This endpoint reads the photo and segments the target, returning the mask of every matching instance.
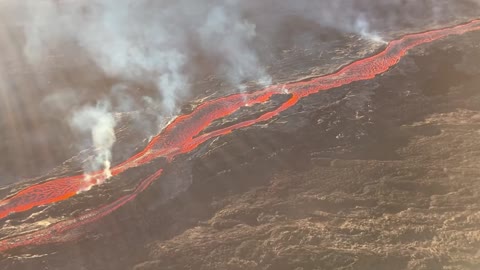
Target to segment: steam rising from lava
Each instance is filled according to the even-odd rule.
[[[173,160],[177,155],[190,152],[210,139],[228,134],[235,130],[269,120],[295,105],[301,99],[316,93],[336,88],[357,81],[369,80],[395,66],[408,51],[420,45],[444,38],[451,35],[459,35],[472,31],[480,31],[480,20],[473,20],[465,24],[414,34],[410,34],[389,43],[384,50],[374,55],[353,62],[333,73],[306,80],[271,86],[258,91],[245,94],[236,94],[209,100],[197,107],[190,113],[178,117],[172,122],[159,134],[152,139],[145,149],[112,168],[111,175],[118,175],[130,168],[140,166],[160,157],[165,157],[167,162]],[[85,212],[81,215],[60,221],[48,227],[24,234],[20,234],[0,239],[0,253],[18,247],[29,245],[36,245],[71,240],[77,233],[68,234],[85,224],[93,222],[111,213],[133,199],[150,185],[162,173],[162,169],[140,182],[132,192],[117,199],[103,206]],[[12,213],[26,211],[34,207],[67,199],[95,184],[100,172],[90,178],[95,182],[88,183],[82,180],[82,175],[72,176],[54,179],[25,188],[14,195],[0,202],[0,219]],[[201,134],[212,122],[228,116],[249,104],[267,103],[274,95],[285,94],[291,96],[279,106],[272,110],[264,113],[256,118],[246,120]],[[284,88],[289,89],[289,93],[285,93]]]
[[[263,86],[271,84],[272,79],[260,62],[257,56],[249,45],[252,41],[256,34],[254,24],[240,18],[238,14],[232,12],[232,9],[228,10],[224,7],[216,6],[208,14],[206,21],[199,30],[201,42],[204,48],[208,48],[215,42],[216,52],[224,57],[224,61],[221,64],[221,68],[229,71],[226,75],[230,82],[242,88],[241,83],[246,79],[258,79]]]
[[[79,70],[83,73],[91,67],[94,73],[102,72],[112,82],[104,89],[91,82],[88,95],[96,98],[87,102],[78,88],[73,96],[74,101],[58,97],[49,99],[67,112],[69,126],[81,135],[79,145],[81,149],[93,147],[94,157],[88,159],[84,166],[88,182],[82,174],[53,179],[24,189],[0,202],[0,218],[35,207],[68,199],[113,175],[118,175],[130,168],[140,166],[160,157],[170,160],[178,155],[192,151],[207,140],[230,133],[234,130],[265,121],[292,107],[303,97],[357,81],[370,79],[386,71],[413,47],[448,35],[478,30],[478,20],[466,26],[411,35],[407,38],[394,41],[378,54],[355,62],[334,73],[309,80],[269,86],[273,80],[263,59],[276,44],[276,34],[296,36],[297,28],[287,33],[281,27],[300,18],[315,26],[327,27],[342,32],[354,33],[377,42],[382,41],[376,20],[387,17],[381,10],[397,12],[390,4],[400,6],[407,1],[377,1],[381,18],[362,8],[371,6],[372,0],[357,0],[320,1],[308,0],[289,1],[267,0],[263,1],[239,0],[180,0],[176,1],[158,0],[94,0],[88,1],[27,0],[9,4],[16,6],[14,14],[4,20],[18,20],[24,31],[24,53],[34,71],[48,69],[45,59],[51,52],[66,51],[68,61],[74,66],[78,58],[87,58],[90,65]],[[162,131],[152,129],[151,134],[157,134],[143,150],[111,168],[113,146],[116,140],[115,129],[116,123],[115,113],[141,109],[144,104],[159,104],[157,123],[166,123],[165,118],[170,118],[179,113],[179,104],[190,95],[196,78],[214,73],[236,89],[243,90],[245,82],[257,81],[263,90],[242,95],[234,94],[204,102],[190,113],[177,118]],[[100,208],[89,211],[74,219],[69,219],[28,235],[15,236],[1,240],[0,251],[24,245],[53,242],[63,232],[103,217],[133,199],[161,174],[161,170],[140,183],[134,191]],[[244,106],[263,103],[280,94],[288,94],[290,98],[274,110],[266,112],[257,118],[243,121],[205,133],[200,133],[214,121],[230,115]],[[150,88],[155,91],[140,91],[144,103],[138,102],[138,97],[131,90],[140,84],[143,90]],[[39,83],[46,82],[51,74],[34,74]],[[432,3],[432,17],[445,12]],[[393,24],[385,23],[383,30],[388,30]],[[98,80],[85,76],[84,80]],[[393,19],[403,18],[401,14]]]
[[[87,172],[108,166],[115,137],[112,133],[116,123],[112,116],[117,112],[144,110],[146,106],[154,108],[158,116],[155,122],[151,123],[143,118],[136,119],[142,127],[155,127],[147,131],[147,136],[157,134],[167,121],[179,113],[179,105],[192,95],[194,83],[212,74],[229,84],[230,88],[241,90],[245,88],[245,83],[253,81],[265,87],[272,83],[272,75],[266,65],[269,58],[276,58],[274,50],[283,50],[278,44],[286,39],[307,47],[312,46],[306,42],[298,42],[299,37],[307,35],[319,38],[313,29],[324,27],[344,33],[354,33],[376,42],[384,42],[380,34],[392,31],[393,27],[404,28],[406,22],[412,22],[417,18],[431,17],[435,23],[443,18],[447,20],[457,12],[456,8],[471,4],[478,8],[477,0],[461,1],[466,4],[449,5],[448,0],[392,0],[388,1],[368,0],[342,0],[334,1],[312,0],[266,0],[262,1],[242,0],[92,0],[88,1],[50,0],[26,0],[22,1],[4,1],[0,3],[0,14],[5,24],[13,28],[8,31],[19,36],[14,47],[23,47],[23,55],[32,71],[31,80],[51,94],[58,92],[55,85],[48,82],[54,77],[56,63],[49,60],[51,55],[63,54],[63,65],[74,70],[83,81],[88,81],[88,87],[75,89],[73,97],[68,100],[61,100],[55,105],[66,115],[72,115],[66,125],[83,134],[78,145],[83,148],[88,146],[97,149],[94,159],[90,160],[84,168]],[[101,72],[113,83],[97,87]],[[122,85],[122,99],[131,101],[118,105],[117,85]],[[310,26],[303,29],[297,27],[297,20]],[[131,88],[141,87],[141,92],[130,93]],[[43,96],[44,100],[60,100]],[[105,103],[98,103],[98,99],[106,99]],[[144,95],[139,99],[147,102],[138,102],[138,95]],[[96,121],[82,121],[93,117]],[[78,87],[74,84],[65,87]]]
[[[87,2],[79,1],[66,2],[48,1],[28,2],[32,19],[26,21],[26,33],[25,54],[33,65],[38,65],[51,48],[65,45],[77,47],[82,56],[88,57],[108,76],[116,79],[127,85],[146,85],[157,89],[157,94],[146,94],[145,100],[153,99],[160,107],[156,124],[164,123],[179,112],[179,102],[188,95],[190,88],[190,80],[199,67],[192,68],[188,65],[200,53],[216,59],[217,73],[235,87],[242,88],[241,83],[247,80],[259,80],[263,86],[271,83],[271,79],[250,44],[255,37],[255,25],[243,19],[239,13],[238,3],[234,1],[214,3],[216,1],[179,1],[173,4],[159,1],[104,0]],[[111,148],[115,140],[113,129],[115,125],[112,114],[118,108],[102,105],[108,102],[93,107],[84,107],[74,112],[70,126],[84,133],[90,132],[92,145],[80,143],[80,147],[93,146],[96,150],[96,157],[87,164],[86,171],[96,171],[101,164],[108,170],[111,159]],[[151,135],[157,133],[157,129],[150,131]],[[194,46],[198,46],[201,52],[195,51]],[[110,90],[109,99],[114,99]]]
[[[116,139],[114,130],[116,122],[110,110],[110,104],[106,101],[101,101],[95,106],[86,106],[74,113],[70,122],[73,128],[89,136],[92,140],[87,144],[93,144],[95,156],[87,161],[84,165],[84,169],[86,173],[97,171],[103,168],[106,179],[112,175],[110,169],[112,156],[111,149]]]

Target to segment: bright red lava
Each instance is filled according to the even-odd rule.
[[[156,179],[161,175],[163,169],[161,169],[140,182],[132,192],[119,198],[112,202],[99,208],[87,212],[77,217],[61,221],[49,226],[49,227],[32,232],[0,240],[0,252],[1,252],[18,247],[29,245],[37,245],[51,243],[62,242],[75,239],[79,234],[74,232],[75,229],[85,224],[90,223],[109,214],[128,202],[134,199],[137,195],[143,191]]]
[[[179,116],[159,134],[153,138],[147,146],[140,152],[112,168],[111,172],[113,176],[118,175],[128,169],[148,163],[154,159],[164,157],[170,160],[181,154],[190,152],[209,139],[228,134],[234,130],[248,126],[271,119],[294,105],[302,98],[318,92],[335,88],[358,81],[367,80],[385,72],[400,61],[407,51],[419,45],[431,42],[452,35],[459,35],[471,31],[480,30],[480,20],[473,20],[468,23],[446,28],[419,33],[406,35],[399,39],[390,42],[384,50],[372,56],[356,61],[345,66],[336,72],[307,80],[271,86],[259,91],[246,94],[236,94],[207,101],[199,106],[191,114]],[[83,175],[78,175],[51,180],[28,187],[10,197],[0,201],[0,219],[5,217],[12,213],[25,211],[35,207],[65,200],[104,181],[105,177],[102,171],[98,171],[87,178]],[[41,244],[68,240],[67,232],[98,219],[110,213],[134,198],[160,176],[161,170],[142,181],[132,193],[124,196],[111,203],[94,210],[89,211],[78,217],[58,222],[46,228],[26,234],[9,237],[0,241],[0,252],[21,246]],[[242,107],[269,101],[273,95],[287,95],[291,97],[274,110],[267,112],[255,119],[248,120],[199,135],[206,128],[214,121],[232,114]]]

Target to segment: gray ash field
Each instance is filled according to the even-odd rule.
[[[206,142],[191,152],[177,156],[172,162],[160,158],[111,178],[104,183],[63,201],[10,215],[0,221],[0,240],[19,233],[26,233],[79,215],[131,192],[140,181],[162,167],[163,175],[135,198],[107,216],[84,226],[69,241],[16,248],[0,254],[0,268],[8,270],[27,269],[127,269],[144,270],[169,269],[219,270],[422,269],[480,269],[480,89],[480,30],[461,35],[448,37],[413,49],[388,71],[370,80],[356,82],[311,95],[271,120],[240,129]],[[93,145],[81,150],[75,142],[80,138],[63,120],[62,109],[46,109],[45,103],[35,104],[34,99],[49,100],[49,89],[31,93],[27,81],[16,94],[7,93],[0,105],[0,130],[2,155],[0,166],[0,194],[2,199],[32,184],[54,177],[83,173],[86,158],[94,153]],[[331,73],[347,64],[385,49],[385,44],[330,25],[313,27],[311,19],[288,16],[280,30],[270,34],[267,23],[256,20],[258,37],[267,36],[260,44],[260,60],[274,83],[283,83]],[[374,16],[392,8],[406,14],[419,4],[419,11],[406,21],[392,19],[379,32],[387,41],[407,34],[453,25],[474,19],[479,8],[475,1],[459,1],[456,5],[441,1],[433,5],[449,11],[438,21],[431,21],[429,1],[416,4],[392,1],[392,6],[382,4],[364,11],[381,23],[382,16]],[[158,123],[156,102],[134,110],[114,111],[116,141],[112,149],[112,164],[118,164],[147,146],[152,123]],[[94,89],[85,91],[83,101],[95,100],[120,81],[119,77],[105,75],[101,68],[84,64],[48,72],[53,85]],[[195,61],[206,69],[196,73],[191,85],[192,91],[179,105],[181,114],[189,113],[205,101],[238,92],[227,79],[212,71],[208,57],[198,56]],[[255,117],[285,102],[280,95],[268,103],[243,108],[230,116],[215,121],[205,132]],[[128,92],[136,104],[147,93],[155,92],[150,84],[133,81]],[[29,73],[12,75],[9,82],[13,84],[29,80]],[[245,91],[259,90],[261,86],[247,80]],[[309,33],[307,37],[285,38],[295,32]],[[379,1],[360,1],[359,6],[366,6]],[[24,111],[11,100],[27,104]],[[8,99],[14,109],[5,107]],[[300,47],[299,40],[310,45]],[[17,64],[24,69],[28,64]]]

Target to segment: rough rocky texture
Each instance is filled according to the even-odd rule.
[[[272,270],[345,269],[480,269],[479,171],[477,163],[480,158],[480,92],[478,88],[480,75],[479,32],[459,37],[450,38],[415,49],[390,71],[370,81],[359,82],[309,97],[274,120],[241,130],[207,143],[194,152],[181,157],[166,168],[161,179],[135,200],[99,222],[89,225],[85,230],[88,234],[73,242],[15,250],[1,258],[0,265],[2,269],[188,269],[268,269]],[[119,195],[152,170],[165,165],[158,161],[68,201],[51,206],[38,216],[61,215],[67,209],[87,209]],[[301,76],[302,63],[291,61],[295,73],[288,76],[288,67],[280,71],[279,78],[292,79]],[[13,226],[20,226],[33,212],[13,217]],[[372,50],[352,47],[354,52],[345,51],[345,57],[356,52],[358,58]],[[232,121],[248,116],[249,112],[236,114]],[[307,66],[322,65],[318,59]],[[336,69],[330,65],[321,72]]]
[[[154,260],[139,264],[134,269],[349,269],[443,269],[478,269],[480,265],[480,210],[479,205],[480,187],[478,183],[479,172],[477,163],[480,158],[480,112],[462,111],[433,115],[424,121],[401,127],[415,136],[407,146],[398,150],[401,159],[392,161],[323,159],[313,161],[313,168],[301,173],[277,172],[266,185],[244,193],[226,198],[213,217],[200,225],[196,226],[169,240],[156,242],[151,245],[151,256]],[[424,136],[425,130],[437,130],[439,133]]]
[[[315,133],[324,140],[331,139],[328,130],[332,128],[338,139],[330,144],[311,140],[305,144],[303,155],[287,147],[300,148],[297,143],[272,143],[274,152],[281,156],[282,149],[298,159],[278,158],[277,166],[263,167],[266,171],[278,168],[272,172],[263,174],[261,183],[252,184],[248,174],[228,171],[213,175],[209,181],[203,180],[204,190],[220,186],[217,196],[197,203],[206,203],[211,215],[184,230],[149,245],[149,260],[135,265],[136,270],[161,269],[293,269],[297,270],[318,269],[480,269],[480,191],[478,163],[480,159],[480,95],[475,86],[479,70],[474,57],[475,45],[467,45],[479,35],[469,35],[452,45],[451,41],[444,41],[427,49],[421,48],[405,59],[387,75],[372,82],[356,84],[352,88],[362,91],[368,86],[374,85],[374,93],[367,94],[360,110],[354,113],[355,104],[348,104],[349,89],[338,89],[345,94],[337,106],[331,104],[327,114],[324,109],[309,112],[307,100],[299,110],[307,110],[310,124],[315,121],[324,127],[315,131],[301,125],[296,134],[281,124],[288,125],[280,119],[269,127],[277,131],[282,130],[292,136],[312,138]],[[253,187],[244,191],[228,186],[234,181],[247,181]],[[350,120],[351,116],[359,114],[371,120]],[[244,170],[252,170],[252,179],[257,171],[247,164]],[[210,152],[202,159],[212,159],[215,154]],[[284,118],[295,122],[295,114]],[[352,133],[359,135],[362,139],[356,140]],[[185,215],[181,213],[171,214],[175,217]],[[339,143],[346,136],[347,143]],[[275,159],[275,154],[265,157]]]

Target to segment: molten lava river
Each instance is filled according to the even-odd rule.
[[[200,145],[214,138],[228,134],[236,130],[269,120],[286,111],[293,106],[301,99],[320,92],[332,89],[358,81],[368,80],[387,71],[399,62],[402,57],[410,50],[420,45],[432,42],[453,35],[459,35],[472,31],[480,30],[480,20],[474,20],[460,25],[407,35],[392,41],[381,51],[371,56],[352,62],[333,73],[300,81],[274,85],[255,91],[244,94],[235,94],[206,101],[194,109],[191,113],[179,116],[170,123],[165,129],[153,138],[143,150],[115,166],[111,170],[112,176],[120,175],[128,170],[151,162],[156,159],[163,158],[169,163],[179,155],[188,153],[196,149]],[[125,204],[135,199],[137,195],[148,188],[153,182],[161,177],[163,168],[159,168],[154,173],[139,182],[129,194],[122,196],[107,204],[84,212],[72,218],[62,220],[40,229],[36,229],[18,234],[13,233],[0,240],[0,252],[4,252],[20,247],[67,241],[74,239],[80,234],[82,226],[94,222],[111,213]],[[106,180],[103,172],[99,171],[88,177],[84,175],[77,175],[52,179],[32,185],[0,201],[0,219],[8,220],[10,214],[26,211],[42,206],[69,199],[81,192],[87,192],[92,186],[101,184]],[[206,131],[214,121],[224,118],[236,112],[243,107],[266,103],[279,94],[288,97],[285,101],[275,108],[255,118]]]

